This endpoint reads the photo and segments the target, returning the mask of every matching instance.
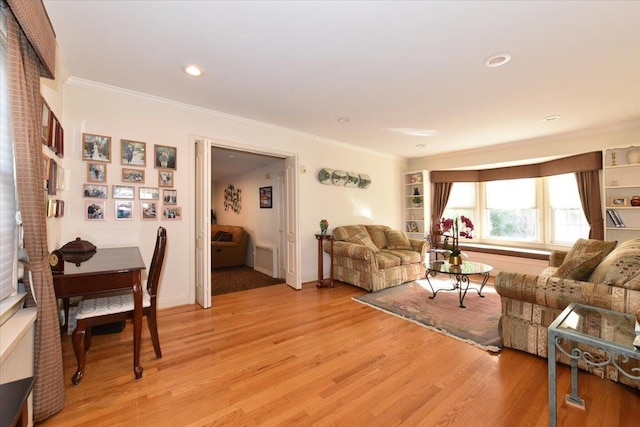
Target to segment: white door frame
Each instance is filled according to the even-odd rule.
[[[301,274],[301,255],[299,237],[299,209],[298,205],[299,201],[298,193],[297,166],[298,162],[297,153],[285,152],[264,147],[249,146],[213,138],[190,135],[190,168],[193,172],[190,176],[190,194],[192,195],[190,203],[190,219],[194,225],[193,230],[190,234],[190,248],[191,268],[189,273],[191,286],[189,300],[193,305],[196,301],[195,271],[196,267],[196,234],[195,225],[198,223],[196,215],[202,215],[201,211],[196,213],[196,192],[195,177],[196,147],[195,140],[203,140],[210,151],[211,147],[217,147],[273,156],[291,159],[296,166],[294,179],[290,179],[293,188],[285,193],[293,195],[292,199],[286,196],[285,209],[285,214],[289,213],[293,214],[289,221],[290,229],[297,231],[292,235],[294,240],[289,242],[279,252],[284,254],[286,271],[289,272],[287,284],[296,289],[302,289]],[[210,195],[211,189],[210,179],[205,181],[202,191]],[[204,292],[211,294],[211,283],[210,278],[205,285]],[[204,224],[208,224],[210,229],[210,215],[206,215],[202,220]],[[202,263],[210,270],[210,259]],[[288,254],[287,251],[293,252]]]

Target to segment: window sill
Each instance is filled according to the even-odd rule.
[[[464,251],[469,252],[479,252],[489,254],[508,256],[533,259],[548,261],[551,251],[549,250],[542,250],[527,248],[522,248],[483,244],[460,244],[460,248]]]

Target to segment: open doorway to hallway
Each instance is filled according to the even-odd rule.
[[[284,252],[282,228],[284,209],[280,183],[285,169],[285,162],[283,157],[216,146],[211,146],[211,155],[210,183],[211,189],[211,248],[211,292],[212,296],[281,283],[284,283]],[[232,230],[231,242],[221,241],[228,238],[224,230]],[[237,234],[245,234],[243,239]]]

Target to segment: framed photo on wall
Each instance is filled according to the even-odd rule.
[[[112,185],[112,197],[120,199],[135,199],[135,187],[131,186],[126,186]]]
[[[83,193],[83,197],[88,198],[95,198],[106,199],[108,196],[108,186],[106,185],[88,184],[84,184]]]
[[[176,205],[177,203],[177,190],[165,190],[167,189],[163,190],[163,201],[164,205]]]
[[[129,183],[145,183],[145,169],[134,169],[122,168],[122,181]]]
[[[105,220],[106,213],[105,209],[106,203],[105,201],[87,200],[89,201],[85,201],[85,220],[92,220],[90,221],[99,220]]]
[[[146,142],[133,141],[124,139],[121,139],[121,164],[125,165],[134,166],[146,166]]]
[[[163,207],[163,215],[162,219],[165,220],[181,220],[182,218],[182,208],[180,207]]]
[[[166,169],[171,169],[176,170],[177,160],[177,148],[173,147],[158,145],[154,145],[154,156],[155,161],[154,162],[155,168]]]
[[[142,200],[159,200],[159,188],[141,187],[137,190],[139,190],[139,199]]]
[[[97,163],[91,162],[87,164],[87,181],[92,182],[107,182],[107,165],[104,163]]]
[[[42,111],[41,131],[42,143],[48,146],[51,144],[51,137],[52,133],[51,128],[51,110],[49,106],[46,101],[42,97],[42,104],[43,102]]]
[[[127,201],[115,200],[115,212],[116,220],[133,220],[133,201]]]
[[[160,170],[158,173],[158,177],[159,187],[168,187],[172,188],[174,185],[174,175],[173,171],[164,170]]]
[[[272,208],[272,187],[270,186],[268,187],[261,187],[259,190],[259,200],[260,208]]]
[[[111,162],[111,137],[107,136],[84,133],[82,135],[82,159],[86,161]]]
[[[141,219],[144,220],[157,220],[157,203],[155,202],[142,202],[141,205]]]

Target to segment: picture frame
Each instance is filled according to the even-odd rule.
[[[141,219],[144,220],[157,220],[157,203],[155,202],[141,202]]]
[[[47,204],[47,211],[46,216],[49,217],[55,217],[56,212],[57,208],[57,200],[52,199],[48,199]]]
[[[121,139],[121,164],[129,166],[146,166],[146,142],[134,141],[125,139]]]
[[[89,198],[108,199],[108,185],[88,184],[83,184],[83,198]]]
[[[182,208],[180,207],[163,207],[162,214],[162,219],[165,220],[181,220],[182,218]]]
[[[611,196],[613,197],[609,197],[609,201],[608,205],[611,207],[625,207],[629,206],[629,197]]]
[[[50,146],[51,134],[52,134],[51,129],[51,110],[49,106],[43,96],[42,101],[42,110],[41,131],[42,143],[47,146]]]
[[[261,209],[264,208],[272,208],[272,186],[267,186],[269,187],[260,187],[259,190],[259,205]]]
[[[82,160],[89,161],[111,163],[111,152],[112,138],[108,136],[94,134],[84,133],[82,135]]]
[[[55,152],[56,156],[60,158],[64,158],[64,131],[59,121],[56,116],[55,121],[55,129],[53,133],[54,140],[52,146],[53,151]]]
[[[62,200],[56,200],[56,211],[54,216],[57,218],[65,216],[64,215],[64,201]]]
[[[176,170],[177,160],[177,148],[175,147],[166,146],[154,144],[154,164],[155,168],[164,169],[169,169]]]
[[[49,165],[49,171],[47,187],[48,193],[50,195],[55,196],[57,191],[57,170],[58,166],[56,161],[50,158]]]
[[[138,198],[141,200],[159,200],[159,189],[154,187],[140,187],[138,188],[139,192]]]
[[[89,162],[87,165],[87,182],[107,182],[107,165],[104,163]]]
[[[105,220],[106,216],[106,201],[88,200],[85,203],[85,207],[84,212],[85,220],[92,221],[101,221]]]
[[[132,220],[134,211],[134,201],[129,201],[118,200],[114,201],[114,211],[116,220]]]
[[[43,153],[42,154],[42,177],[44,181],[48,181],[49,177],[50,162],[51,160],[48,156]]]
[[[122,182],[129,183],[136,183],[143,184],[145,181],[145,169],[136,169],[122,168]]]
[[[48,142],[47,147],[55,153],[56,140],[58,136],[57,131],[59,124],[58,119],[52,111],[50,114],[50,134],[48,138]]]
[[[127,186],[113,185],[112,188],[112,197],[115,199],[135,199],[135,187],[131,186]]]
[[[177,190],[165,190],[167,189],[163,190],[163,204],[166,205],[177,205]]]
[[[159,171],[158,172],[158,183],[159,187],[166,187],[173,188],[174,186],[174,172],[169,170],[161,170]]]

